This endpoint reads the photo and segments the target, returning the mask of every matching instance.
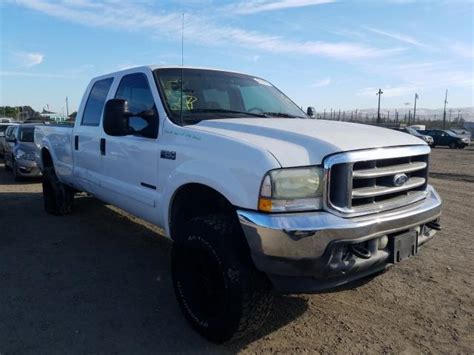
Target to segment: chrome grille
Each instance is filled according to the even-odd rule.
[[[325,166],[328,180],[326,204],[328,208],[334,210],[343,215],[354,216],[383,211],[403,206],[420,200],[426,197],[426,190],[428,174],[428,161],[430,149],[426,146],[387,148],[350,152],[333,155],[325,160]],[[399,179],[405,179],[404,183],[397,184]]]

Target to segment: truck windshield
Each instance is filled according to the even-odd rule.
[[[171,68],[173,69],[159,69],[155,70],[156,79],[168,114],[175,123],[180,123],[182,118],[183,124],[194,124],[203,120],[214,119],[250,117],[306,118],[305,113],[285,95],[271,84],[262,79],[246,75],[234,73],[212,70]]]

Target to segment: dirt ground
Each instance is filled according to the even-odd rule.
[[[397,265],[382,275],[353,289],[323,294],[278,297],[269,320],[260,331],[236,343],[218,346],[206,342],[187,325],[179,310],[173,294],[169,269],[170,242],[156,234],[151,226],[118,210],[89,197],[78,197],[74,215],[59,218],[47,215],[42,208],[41,185],[36,181],[15,184],[11,176],[0,165],[0,354],[50,354],[109,353],[146,354],[161,352],[270,353],[402,353],[407,354],[436,353],[453,354],[474,352],[474,249],[474,147],[463,150],[435,149],[432,158],[432,183],[439,191],[444,201],[442,222],[444,230],[415,257]]]

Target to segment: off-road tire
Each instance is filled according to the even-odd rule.
[[[226,216],[213,215],[205,217],[198,217],[189,221],[181,234],[173,244],[171,261],[173,284],[179,305],[186,318],[195,330],[211,342],[218,343],[235,340],[261,327],[269,313],[273,302],[273,296],[271,292],[271,285],[266,276],[257,270],[252,261],[246,242],[239,226],[233,219]],[[210,277],[200,279],[200,266],[195,263],[200,259],[207,268],[201,268]]]
[[[44,209],[47,213],[58,216],[69,214],[72,212],[74,196],[74,191],[70,188],[60,182],[53,167],[48,167],[43,170],[42,186],[43,190]]]

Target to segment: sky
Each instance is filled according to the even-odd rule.
[[[443,106],[445,89],[449,89],[449,107],[474,106],[474,13],[474,0],[417,0],[242,0],[228,1],[206,0],[168,0],[164,1],[138,0],[63,0],[0,0],[0,105],[29,105],[38,110],[48,107],[55,112],[65,112],[65,97],[69,97],[69,112],[76,110],[87,84],[93,77],[130,67],[149,64],[168,65],[181,64],[182,17],[184,13],[184,65],[239,71],[267,79],[288,95],[300,106],[315,106],[316,110],[370,108],[377,107],[377,90],[382,88],[381,107],[403,107],[406,102],[413,103],[415,92],[419,95],[418,108],[438,108]]]

